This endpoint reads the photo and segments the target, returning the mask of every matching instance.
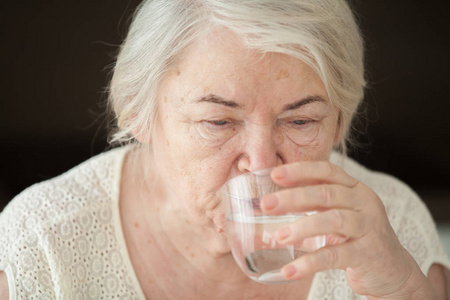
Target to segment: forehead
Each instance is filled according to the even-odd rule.
[[[269,78],[278,80],[293,76],[303,79],[314,78],[318,77],[316,73],[306,64],[297,59],[281,53],[265,53],[246,47],[237,35],[227,30],[216,30],[199,39],[189,47],[181,60],[177,72],[195,70],[195,74],[211,74],[215,72],[227,76],[239,73],[243,73],[247,72],[259,76],[264,75]]]
[[[284,54],[276,53],[263,53],[246,47],[236,35],[228,31],[214,31],[199,39],[188,48],[177,65],[169,74],[162,92],[165,95],[172,95],[183,99],[195,99],[203,95],[215,94],[225,98],[248,104],[256,102],[261,103],[284,103],[313,95],[318,95],[325,99],[328,99],[323,83],[314,71],[306,64],[299,60]]]

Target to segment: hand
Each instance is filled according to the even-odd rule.
[[[278,231],[277,236],[278,242],[284,244],[292,244],[305,238],[321,235],[332,237],[326,247],[305,255],[283,268],[282,272],[286,278],[294,280],[302,278],[320,271],[331,269],[341,269],[346,271],[348,283],[354,292],[374,298],[405,299],[412,299],[411,295],[424,291],[428,292],[429,288],[428,281],[410,254],[403,248],[389,222],[383,203],[375,192],[365,185],[350,176],[337,166],[327,162],[300,162],[280,166],[273,170],[272,177],[275,183],[291,188],[263,197],[262,208],[269,214],[282,214],[288,212],[302,212],[316,210],[320,213],[301,219]]]

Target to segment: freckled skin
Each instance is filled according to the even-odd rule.
[[[289,72],[285,70],[281,70],[277,73],[276,80],[279,80],[284,79],[289,77]]]
[[[145,170],[140,173],[125,163],[124,181],[132,179],[131,173],[148,184],[122,184],[120,203],[125,235],[135,271],[147,298],[162,299],[306,299],[313,277],[309,276],[288,285],[262,285],[254,282],[243,274],[234,262],[227,244],[223,210],[217,192],[227,180],[242,173],[297,161],[314,160],[327,160],[339,137],[338,110],[330,104],[323,84],[313,70],[301,62],[279,54],[260,54],[245,48],[230,33],[218,32],[201,39],[189,49],[177,69],[184,72],[172,71],[159,90],[157,118],[152,137],[151,152],[144,148],[139,151],[150,156],[138,166]],[[293,111],[287,110],[299,99],[305,99],[312,96],[320,96],[324,101],[307,104]],[[198,101],[209,94],[216,95],[235,104],[233,108],[222,104]],[[134,226],[136,218],[142,226],[138,229]],[[146,242],[150,238],[155,241],[150,247]],[[128,207],[123,201],[131,201]]]
[[[214,38],[212,34],[208,39],[201,39],[190,50],[177,68],[183,69],[183,73],[174,72],[166,79],[160,90],[159,98],[158,117],[153,140],[154,160],[158,163],[162,182],[171,198],[173,207],[178,207],[193,224],[209,227],[216,232],[223,228],[223,214],[217,192],[227,180],[243,172],[301,160],[327,160],[335,142],[338,129],[338,112],[329,102],[318,104],[309,104],[294,114],[300,118],[318,117],[318,136],[307,145],[297,145],[290,135],[278,128],[277,122],[283,116],[282,107],[309,95],[320,95],[327,99],[326,91],[323,84],[311,68],[299,61],[280,54],[266,54],[262,59],[260,54],[244,48],[233,36],[227,36],[231,42],[227,44],[222,43],[222,38]],[[215,94],[238,103],[243,108],[234,110],[214,103],[196,103],[195,100],[204,95],[206,90],[208,94]],[[222,132],[208,129],[205,120],[230,119],[236,120],[236,125],[229,129],[233,134],[226,138]],[[222,243],[223,251],[229,251],[228,246]]]
[[[130,184],[125,184],[124,199],[135,199],[133,211],[122,203],[124,225],[130,220],[131,227],[125,229],[133,264],[140,282],[148,278],[155,280],[153,285],[143,285],[145,295],[161,299],[200,299],[197,288],[202,290],[204,299],[235,299],[239,298],[256,299],[306,299],[312,277],[288,286],[261,286],[245,276],[234,262],[227,241],[224,214],[217,192],[227,180],[244,172],[252,171],[301,160],[327,160],[336,141],[338,130],[338,111],[329,103],[324,85],[313,71],[302,62],[279,54],[261,54],[245,48],[234,36],[226,32],[217,32],[199,40],[191,46],[179,64],[169,74],[159,89],[157,117],[151,139],[151,150],[141,149],[140,174],[130,165],[127,169],[139,179],[145,178],[146,186],[134,181],[129,175]],[[285,110],[285,107],[311,96],[320,96],[324,101],[307,104],[293,111]],[[211,94],[216,95],[235,104],[233,108],[221,104],[197,101]],[[140,218],[141,228],[137,231],[133,224],[135,218]],[[305,126],[296,126],[295,121],[307,121]],[[150,248],[146,242],[150,238],[156,241]],[[177,282],[178,289],[173,289],[172,282]],[[186,244],[191,246],[189,252],[185,248]],[[310,136],[306,140],[298,137]],[[225,126],[215,126],[216,122]]]

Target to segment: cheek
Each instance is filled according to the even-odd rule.
[[[155,159],[164,176],[172,182],[177,182],[177,186],[181,191],[181,195],[187,193],[192,197],[194,193],[196,198],[203,198],[216,192],[229,177],[230,171],[234,162],[238,139],[234,138],[220,144],[212,143],[199,137],[198,133],[193,126],[181,126],[177,121],[172,124],[168,124],[157,133],[154,146]]]
[[[169,118],[165,118],[163,123],[159,121],[153,135],[153,141],[152,145],[153,149],[154,162],[157,166],[158,171],[163,178],[166,178],[169,183],[178,181],[182,178],[189,178],[188,174],[189,172],[188,164],[189,160],[189,149],[182,146],[188,141],[188,137],[183,137],[175,123],[171,122]]]
[[[335,127],[332,122],[327,123],[329,124],[324,124],[318,133],[315,139],[310,142],[309,144],[300,146],[295,143],[290,139],[286,138],[283,154],[284,154],[284,163],[288,163],[298,161],[315,161],[328,160],[331,153],[334,145],[335,131]]]
[[[310,150],[314,153],[310,153],[312,160],[328,160],[331,153],[334,145],[337,120],[332,119],[328,121],[326,125],[325,125],[322,130],[318,137],[311,146]]]
[[[192,174],[202,182],[196,183],[203,186],[198,187],[203,190],[207,190],[208,193],[214,193],[229,179],[233,176],[233,172],[239,147],[237,143],[238,138],[236,137],[214,148],[204,146],[197,144],[192,149],[192,155],[190,156],[193,164],[192,169],[196,174]]]

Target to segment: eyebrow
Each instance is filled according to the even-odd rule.
[[[237,103],[233,101],[229,100],[227,100],[217,95],[212,94],[208,94],[208,95],[201,97],[195,101],[196,103],[205,102],[215,103],[218,104],[233,108],[241,108],[241,106]]]
[[[326,101],[322,96],[316,95],[312,95],[314,96],[308,96],[302,99],[290,104],[288,104],[283,107],[283,111],[294,110],[295,110],[301,107],[302,106],[315,102],[326,102]]]
[[[199,98],[195,101],[196,103],[205,102],[213,103],[223,105],[232,108],[242,108],[239,104],[235,102],[214,94],[209,94]],[[283,111],[294,110],[298,109],[302,106],[315,102],[327,102],[322,96],[316,95],[312,96],[308,96],[302,99],[290,104],[288,104],[283,107]]]

